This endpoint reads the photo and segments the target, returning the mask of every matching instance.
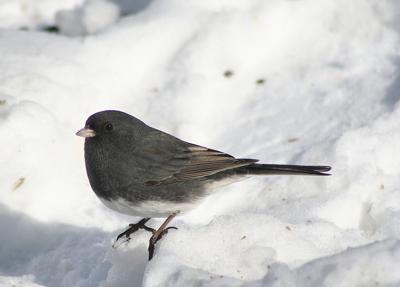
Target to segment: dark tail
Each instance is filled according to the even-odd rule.
[[[250,165],[241,167],[236,169],[237,172],[246,174],[257,175],[312,175],[327,176],[331,174],[327,173],[332,168],[329,166],[314,166],[292,165],[268,164],[252,164]]]

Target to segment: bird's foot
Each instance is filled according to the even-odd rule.
[[[144,218],[135,224],[129,224],[129,228],[123,232],[118,235],[113,245],[111,246],[114,248],[118,247],[120,245],[125,242],[129,242],[131,234],[139,230],[139,229],[143,229],[154,234],[156,233],[156,230],[145,225],[146,222],[150,220],[150,218]],[[118,241],[122,238],[125,238],[125,240],[119,244],[117,246]]]
[[[160,232],[158,234],[156,230],[155,232],[154,230],[153,235],[150,239],[149,242],[148,250],[149,256],[148,260],[150,261],[153,257],[154,253],[155,245],[165,234],[167,234],[169,229],[179,229],[176,227],[168,227],[164,229]]]
[[[149,245],[148,250],[149,256],[148,260],[150,261],[153,257],[154,253],[155,245],[163,236],[163,235],[167,233],[169,229],[178,229],[175,227],[167,227],[167,226],[177,214],[178,213],[172,213],[172,214],[167,217],[167,218],[158,229],[154,232],[153,231],[153,236],[151,237],[149,241]]]

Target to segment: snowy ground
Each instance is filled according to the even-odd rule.
[[[400,2],[393,0],[299,0],[187,1],[165,0],[143,1],[110,1],[1,0],[0,5],[0,165],[0,286],[244,286],[400,286],[400,159],[400,31]],[[112,250],[112,240],[128,223],[138,220],[117,214],[103,206],[90,189],[84,168],[82,139],[74,135],[90,114],[103,109],[118,109],[131,113],[149,124],[186,140],[227,152],[236,156],[256,158],[269,163],[325,164],[333,166],[333,177],[273,177],[253,178],[227,187],[210,197],[196,210],[173,221],[180,230],[171,232],[158,244],[154,260],[147,262],[148,234],[138,233],[128,244]],[[62,33],[48,33],[42,30],[57,24]],[[149,225],[158,226],[162,219],[153,219]]]

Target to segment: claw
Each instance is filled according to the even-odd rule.
[[[167,227],[160,233],[159,233],[158,237],[155,233],[151,238],[150,237],[148,250],[149,255],[148,260],[150,261],[153,257],[154,253],[155,245],[165,234],[167,234],[169,229],[173,229],[177,230],[179,228],[175,227]]]
[[[167,227],[167,226],[172,219],[176,216],[176,213],[174,213],[169,216],[168,217],[159,228],[157,231],[153,232],[153,236],[150,238],[149,242],[148,251],[149,255],[148,260],[150,261],[153,257],[154,253],[155,245],[168,231],[170,229],[178,229],[175,227]]]
[[[135,224],[129,224],[129,225],[128,229],[118,235],[113,245],[111,246],[114,248],[116,248],[122,244],[126,242],[129,242],[131,234],[139,230],[139,229],[143,229],[150,232],[155,233],[155,230],[145,225],[146,222],[150,220],[150,218],[144,218]],[[117,242],[124,237],[127,239],[125,241],[121,242],[121,244],[117,245]]]
[[[179,229],[173,226],[169,227],[166,227],[171,220],[176,216],[175,212],[168,217],[160,227],[156,230],[152,228],[145,225],[151,218],[144,218],[135,224],[129,224],[128,229],[118,235],[112,247],[116,248],[126,242],[129,242],[131,238],[130,235],[140,229],[143,229],[153,234],[150,239],[148,248],[149,256],[149,262],[153,257],[154,253],[155,245],[168,231],[170,229]],[[120,242],[120,239],[125,239],[124,241]],[[118,241],[121,243],[117,245]]]

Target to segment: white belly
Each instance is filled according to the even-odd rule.
[[[147,200],[149,201],[143,201],[140,203],[135,203],[129,202],[122,198],[120,198],[113,200],[109,200],[99,197],[104,205],[113,210],[121,213],[133,216],[155,218],[166,217],[174,213],[183,213],[192,209],[199,205],[201,198],[194,198],[192,202],[180,203],[173,203],[166,201],[164,202]],[[214,190],[226,185],[236,182],[247,177],[244,176],[236,177],[235,176],[222,180],[216,181],[205,186],[203,197],[205,197]]]
[[[99,197],[103,204],[109,208],[118,212],[129,215],[140,217],[147,217],[151,218],[166,217],[174,213],[182,213],[189,210],[193,209],[196,205],[192,203],[176,203],[153,201],[145,201],[139,204],[134,204],[127,201],[119,197],[117,200],[107,200],[103,198]]]

